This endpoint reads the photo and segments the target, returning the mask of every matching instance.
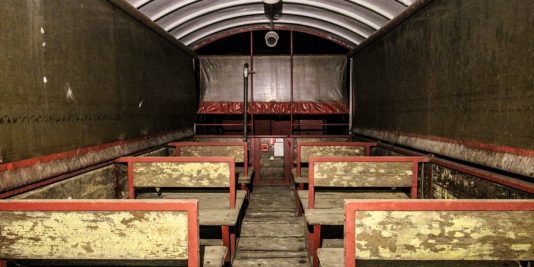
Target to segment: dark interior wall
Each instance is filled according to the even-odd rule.
[[[0,119],[0,162],[10,162],[31,157],[69,150],[80,147],[145,136],[192,129],[196,108],[196,101],[193,56],[140,23],[110,1],[79,0],[75,1],[65,0],[48,1],[44,0],[1,0],[0,5],[1,22],[0,27]]]
[[[521,148],[531,151],[534,147],[534,15],[534,1],[524,0],[435,0],[384,35],[354,54],[355,102],[354,132],[381,131],[426,137],[431,136],[449,140],[468,141],[497,146]],[[534,169],[523,172],[534,174]]]

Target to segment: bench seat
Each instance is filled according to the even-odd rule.
[[[306,167],[301,167],[301,176],[297,176],[296,168],[294,168],[292,169],[292,173],[294,181],[294,183],[299,184],[308,184],[308,168]]]
[[[248,169],[248,174],[246,177],[244,174],[244,167],[242,166],[236,166],[235,169],[235,171],[238,176],[238,184],[250,184],[252,180],[253,171],[253,167],[249,166]]]
[[[344,221],[344,203],[345,199],[409,199],[409,196],[403,192],[393,191],[388,192],[382,191],[371,191],[349,192],[315,192],[315,209],[308,209],[308,190],[298,190],[298,196],[301,204],[303,208],[307,223],[310,225],[343,225]]]
[[[219,225],[235,226],[238,220],[240,211],[243,205],[246,194],[246,192],[242,190],[236,190],[236,204],[234,209],[229,209],[229,194],[225,192],[217,193],[197,192],[193,193],[171,192],[163,192],[160,196],[156,193],[137,193],[137,199],[197,199],[199,204],[199,224],[205,226],[221,226]]]
[[[345,266],[344,261],[344,249],[342,248],[319,248],[317,252],[320,264],[321,267],[343,267]]]
[[[202,265],[200,266],[207,267],[219,267],[224,265],[224,260],[227,253],[227,247],[223,246],[201,246],[200,249],[200,254]]]

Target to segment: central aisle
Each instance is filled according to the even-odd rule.
[[[235,258],[232,265],[236,267],[247,266],[310,266],[305,240],[306,224],[303,216],[298,216],[297,210],[295,204],[294,190],[286,186],[273,186],[269,187],[255,187],[250,199],[250,202],[244,218],[239,241]]]

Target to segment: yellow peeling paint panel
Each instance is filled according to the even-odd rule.
[[[365,156],[365,148],[362,146],[301,146],[301,162],[308,162],[310,157],[338,156]]]
[[[411,187],[412,183],[412,162],[316,162],[314,168],[314,177],[316,186],[329,186],[352,187]]]
[[[360,259],[415,260],[534,260],[534,237],[533,233],[534,225],[534,212],[436,212],[378,211],[357,211],[355,231],[356,235],[356,258]]]
[[[140,162],[134,164],[134,186],[137,187],[229,187],[230,183],[230,165],[226,162]]]
[[[137,211],[133,212],[0,212],[0,258],[9,259],[91,259],[114,260],[128,259],[151,260],[180,260],[187,259],[187,244],[188,228],[186,212],[154,212]]]
[[[234,161],[237,163],[244,163],[244,150],[243,146],[207,146],[197,145],[195,146],[184,146],[180,147],[180,156],[208,157],[234,157]]]

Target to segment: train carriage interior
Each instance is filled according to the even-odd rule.
[[[13,0],[0,0],[0,267],[39,266],[302,266],[316,267],[391,266],[534,266],[534,21],[534,0]]]

